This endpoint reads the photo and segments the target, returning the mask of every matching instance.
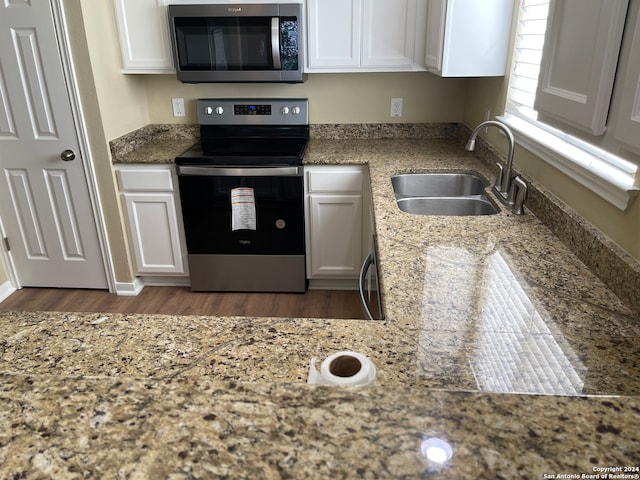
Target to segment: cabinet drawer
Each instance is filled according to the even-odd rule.
[[[116,172],[119,186],[121,191],[126,192],[138,192],[155,191],[153,192],[165,191],[169,192],[173,191],[173,184],[172,171],[171,167],[164,168],[150,167],[145,166],[143,167],[126,167],[117,169]]]
[[[333,192],[361,192],[363,183],[363,173],[361,170],[355,171],[345,171],[342,169],[334,169],[325,171],[308,171],[308,190],[310,193]]]

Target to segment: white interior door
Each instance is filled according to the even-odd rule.
[[[5,224],[11,248],[11,254],[21,286],[38,286],[107,288],[108,284],[86,177],[79,150],[78,139],[58,46],[50,0],[4,0],[0,5],[0,214]]]

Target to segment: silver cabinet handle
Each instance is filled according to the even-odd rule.
[[[74,160],[76,156],[75,152],[69,149],[67,149],[62,152],[60,156],[61,159],[66,162]]]

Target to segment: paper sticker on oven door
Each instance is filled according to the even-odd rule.
[[[242,187],[231,189],[232,231],[243,230],[256,230],[256,213],[254,192],[254,188]]]

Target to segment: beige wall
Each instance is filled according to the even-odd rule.
[[[120,72],[120,62],[113,8],[111,0],[64,0],[65,14],[77,80],[86,123],[92,164],[95,170],[116,280],[120,282],[131,282],[134,278],[112,165],[108,144],[109,140],[147,124],[148,118],[144,88],[140,77],[123,76]]]
[[[466,79],[445,79],[423,72],[405,73],[309,74],[306,82],[301,84],[182,84],[171,75],[150,75],[145,80],[146,92],[149,108],[150,123],[196,123],[195,102],[197,98],[220,97],[297,97],[310,98],[310,122],[316,124],[320,123],[459,122],[463,120]],[[185,98],[187,116],[183,118],[173,117],[171,102],[172,97]],[[390,118],[390,100],[395,97],[403,97],[403,116],[399,118]]]
[[[112,0],[74,0],[75,5],[80,4],[82,12],[82,19],[86,33],[86,42],[90,55],[90,61],[97,94],[104,133],[108,140],[118,137],[149,123],[149,119],[145,95],[144,76],[134,75],[122,75],[120,53]],[[68,10],[68,15],[72,13]]]

